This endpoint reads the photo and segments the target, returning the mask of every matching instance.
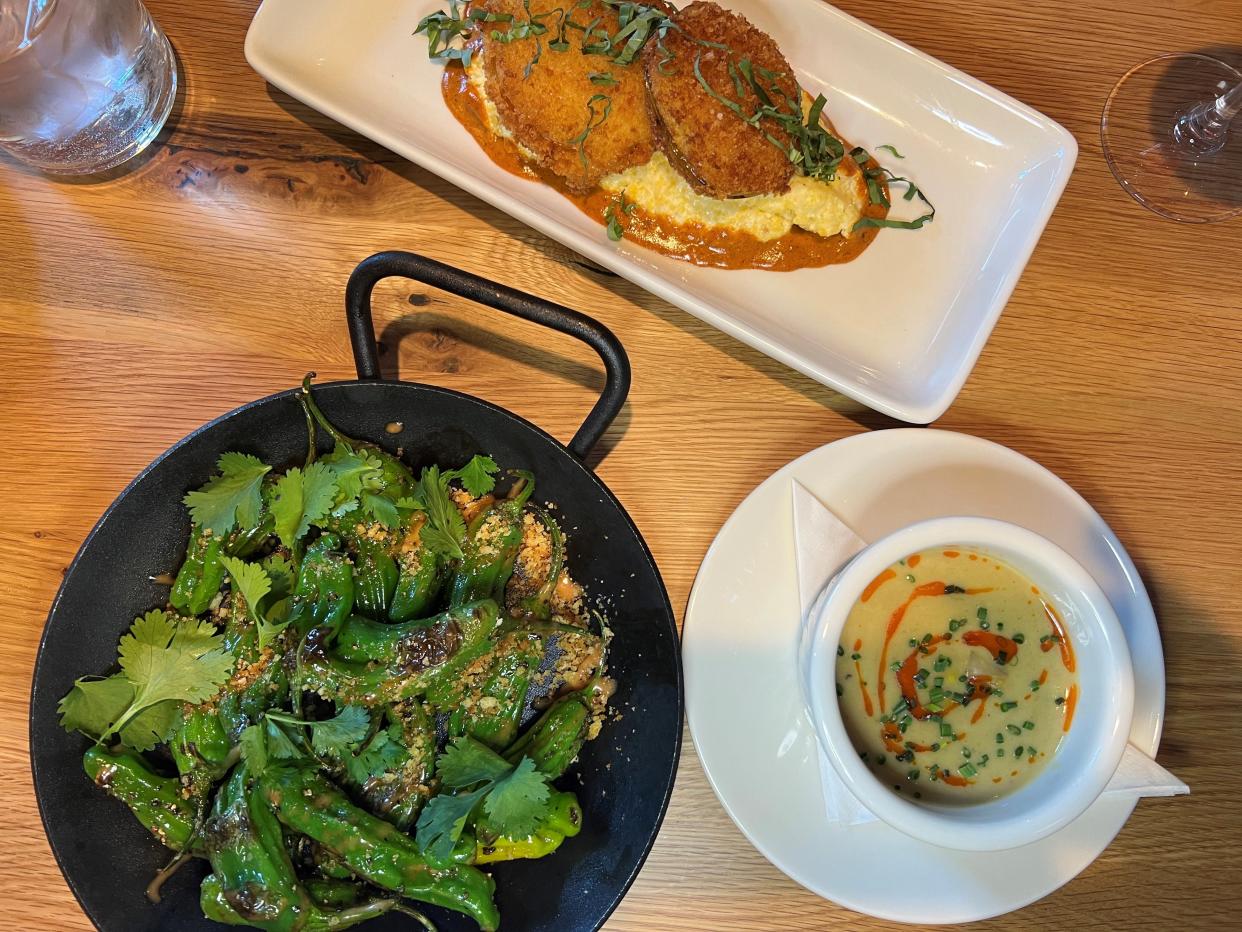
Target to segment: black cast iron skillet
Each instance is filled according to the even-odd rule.
[[[560,783],[576,791],[585,810],[584,830],[549,858],[498,865],[494,871],[503,930],[586,930],[600,927],[631,884],[654,841],[671,793],[680,750],[682,693],[678,638],[667,594],[645,542],[617,499],[582,461],[619,411],[629,388],[629,367],[624,351],[610,331],[583,315],[415,255],[384,252],[363,262],[350,277],[345,303],[359,380],[321,385],[314,392],[326,415],[348,434],[406,450],[413,466],[460,463],[484,451],[504,467],[534,470],[537,499],[553,501],[568,536],[569,566],[591,595],[604,597],[614,633],[609,664],[619,686],[612,705],[623,717],[607,724]],[[89,918],[107,932],[221,929],[201,916],[197,893],[206,862],[196,861],[171,879],[158,906],[146,902],[144,888],[169,855],[139,824],[124,805],[103,795],[84,774],[80,761],[88,741],[59,728],[55,706],[78,676],[106,672],[114,662],[118,638],[135,616],[166,601],[168,589],[149,578],[179,565],[190,525],[181,497],[213,475],[218,454],[231,449],[252,453],[273,464],[293,465],[305,457],[306,427],[293,389],[248,404],[217,419],[175,445],[138,476],[103,515],[71,564],[47,621],[33,677],[30,737],[34,782],[44,826],[60,868]],[[602,396],[567,447],[518,416],[478,398],[432,386],[380,379],[369,298],[376,283],[389,276],[406,276],[576,337],[598,351],[608,374]],[[475,928],[467,918],[429,907],[425,910],[445,931]],[[377,932],[414,927],[411,919],[392,915],[364,926]],[[399,420],[405,428],[396,438],[385,433],[385,425]]]

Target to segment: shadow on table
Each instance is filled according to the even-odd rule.
[[[1187,188],[1211,199],[1226,209],[1242,207],[1242,126],[1237,126],[1235,120],[1235,127],[1222,150],[1200,161],[1184,160],[1165,160],[1161,165],[1174,173]],[[1211,92],[1196,77],[1200,59],[1171,59],[1155,82],[1151,96],[1149,129],[1151,139],[1171,139],[1172,127],[1184,107],[1206,98]],[[1207,56],[1242,72],[1242,46],[1212,46],[1194,50],[1184,50],[1187,55]],[[1218,170],[1221,164],[1232,165],[1233,171],[1223,172]]]
[[[422,337],[433,345],[449,332],[453,339],[475,346],[537,371],[553,373],[560,379],[598,394],[603,390],[605,377],[601,366],[587,364],[498,330],[470,323],[457,316],[432,310],[407,314],[390,321],[378,336],[379,359],[382,378],[400,379],[401,342]],[[624,437],[632,420],[628,400],[608,430],[585,459],[586,465],[593,470]],[[407,379],[435,384],[434,367],[405,374]],[[434,300],[426,294],[415,292],[408,299],[413,306],[422,307]],[[450,356],[443,361],[440,371],[454,372],[457,362]],[[507,407],[504,398],[483,398],[488,401]],[[585,419],[590,408],[590,402],[582,407],[581,418]]]
[[[327,136],[339,145],[383,167],[498,230],[518,237],[555,262],[585,274],[619,297],[693,336],[753,370],[799,393],[809,400],[867,429],[878,429],[911,426],[896,419],[875,411],[826,387],[720,332],[565,247],[507,217],[504,213],[363,136],[339,124],[269,84],[266,89],[272,101],[292,117]]]

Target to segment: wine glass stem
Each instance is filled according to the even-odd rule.
[[[1209,155],[1221,150],[1226,142],[1231,121],[1242,109],[1242,82],[1217,98],[1205,101],[1182,114],[1174,125],[1173,136],[1177,144],[1187,151],[1199,155]]]

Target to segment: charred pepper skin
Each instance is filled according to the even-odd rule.
[[[263,793],[275,810],[277,818],[291,830],[306,835],[338,854],[357,875],[378,886],[406,897],[464,913],[474,919],[483,932],[495,932],[500,917],[493,900],[495,882],[487,875],[465,864],[437,869],[427,863],[410,837],[392,825],[353,805],[341,792],[311,767],[292,765],[269,766],[260,781]]]
[[[433,617],[398,624],[378,622],[358,615],[351,616],[343,625],[337,636],[332,655],[346,661],[387,663],[416,647],[418,639],[427,637],[429,631],[455,624],[464,633],[480,622],[489,628],[495,623],[499,610],[498,604],[490,600],[481,601],[449,610]]]
[[[170,592],[169,601],[179,613],[196,616],[206,612],[223,584],[225,569],[221,559],[223,552],[223,539],[195,525],[192,529],[185,559],[177,574]]]
[[[299,682],[299,687],[340,703],[373,705],[379,703],[393,704],[423,694],[436,705],[450,696],[461,671],[489,649],[489,637],[498,625],[499,610],[495,603],[483,601],[477,604],[471,612],[455,616],[429,627],[417,627],[395,640],[390,651],[385,650],[372,660],[344,660],[318,636],[308,637]]]
[[[180,780],[156,775],[140,755],[131,751],[114,753],[97,746],[86,751],[83,760],[84,770],[96,785],[129,806],[141,824],[166,846],[177,852],[183,850],[193,835],[194,805],[182,796]]]

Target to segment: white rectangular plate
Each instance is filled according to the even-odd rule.
[[[1068,180],[1078,151],[1074,138],[1057,123],[1009,97],[817,0],[724,0],[776,39],[807,91],[827,96],[827,112],[845,139],[872,150],[889,143],[907,157],[901,162],[881,152],[885,163],[914,179],[938,207],[935,222],[918,231],[884,230],[862,256],[848,264],[789,272],[702,269],[624,242],[610,243],[603,229],[555,191],[497,168],[447,110],[440,93],[441,68],[427,61],[425,39],[412,33],[424,14],[445,6],[444,0],[370,0],[363,4],[326,0],[264,0],[246,37],[246,58],[263,77],[286,92],[736,338],[871,407],[906,421],[928,423],[944,412],[962,387]]]

